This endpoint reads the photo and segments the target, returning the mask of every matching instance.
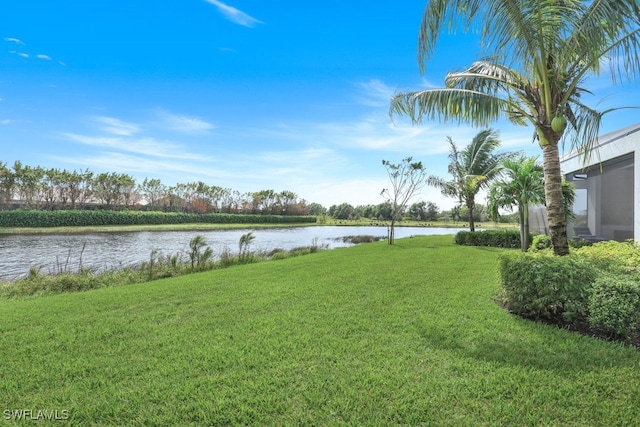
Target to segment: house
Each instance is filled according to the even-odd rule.
[[[591,234],[606,239],[621,241],[628,239],[640,240],[640,123],[600,136],[597,146],[586,163],[582,154],[573,151],[564,155],[561,159],[561,168],[566,179],[576,185],[576,201],[574,205],[575,221],[567,227],[569,237],[575,236],[573,227],[587,227]]]

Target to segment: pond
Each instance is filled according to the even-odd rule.
[[[388,228],[382,226],[311,226],[307,227],[284,228],[198,231],[156,231],[76,234],[16,235],[0,235],[0,281],[13,280],[27,274],[31,267],[40,267],[42,273],[50,274],[62,271],[76,271],[80,266],[94,270],[115,269],[135,265],[149,260],[152,251],[158,250],[165,255],[172,255],[179,252],[187,253],[189,241],[196,235],[202,235],[215,254],[219,254],[226,248],[237,254],[239,240],[242,235],[252,231],[255,238],[249,249],[253,251],[269,251],[277,248],[288,250],[298,247],[306,247],[316,244],[330,249],[353,245],[342,241],[342,237],[368,235],[386,237]],[[408,227],[397,227],[395,233],[396,239],[416,235],[454,234],[463,229],[453,228]]]

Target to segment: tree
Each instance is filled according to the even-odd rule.
[[[507,209],[511,210],[513,206],[517,206],[520,228],[520,234],[521,248],[524,253],[529,247],[529,204],[543,204],[545,195],[544,190],[544,173],[542,167],[535,158],[520,157],[517,159],[508,159],[504,161],[503,177],[492,184],[489,191],[488,200],[489,211],[493,220],[497,221],[500,209]]]
[[[391,223],[389,227],[388,238],[388,242],[391,246],[394,242],[394,231],[395,223],[401,216],[408,203],[418,190],[422,188],[426,183],[426,170],[421,162],[413,162],[412,157],[406,157],[398,164],[393,164],[386,160],[381,161],[387,171],[392,187],[382,190],[381,195],[390,203],[392,208],[391,215]]]
[[[6,164],[0,162],[0,209],[4,206],[9,207],[13,199],[13,195],[15,183],[15,175],[11,170]]]
[[[588,77],[600,74],[604,65],[609,65],[612,85],[621,80],[633,81],[640,68],[640,6],[637,0],[565,1],[513,0],[429,0],[423,15],[419,34],[418,53],[420,69],[424,73],[425,60],[432,56],[442,29],[463,25],[465,30],[479,27],[486,56],[463,71],[449,73],[445,79],[445,88],[395,94],[391,101],[390,114],[407,114],[416,124],[425,118],[470,123],[477,126],[487,126],[502,116],[519,125],[531,125],[535,128],[534,136],[542,150],[548,222],[555,255],[569,254],[558,146],[563,137],[571,141],[571,147],[583,152],[585,161],[596,144],[602,116],[616,109],[598,111],[584,104],[582,96],[589,93],[584,86]]]
[[[489,129],[480,132],[475,136],[469,145],[460,151],[454,142],[449,136],[450,149],[448,171],[453,179],[448,181],[436,176],[430,176],[428,180],[429,184],[441,190],[443,195],[456,198],[467,208],[467,212],[470,231],[475,231],[474,211],[475,207],[475,196],[493,180],[501,172],[503,160],[513,157],[513,153],[496,153],[495,151],[500,145],[497,132]]]
[[[357,219],[357,212],[353,206],[345,202],[339,205],[333,205],[329,208],[328,215],[336,219],[346,220],[347,219]]]
[[[309,204],[307,209],[309,215],[321,216],[327,214],[327,209],[323,206],[321,204],[317,203],[313,203]]]
[[[436,221],[440,212],[440,210],[438,206],[433,202],[427,202],[426,207],[425,220],[432,221]]]
[[[166,186],[162,183],[160,179],[151,179],[145,178],[143,182],[138,186],[138,190],[141,194],[146,200],[150,209],[154,210],[158,209],[159,202],[165,198],[167,194],[168,190]]]
[[[409,215],[410,213],[412,219],[416,220],[421,221],[426,219],[427,215],[426,209],[427,209],[426,205],[427,205],[425,201],[420,201],[422,202],[417,202],[412,204],[409,208]]]

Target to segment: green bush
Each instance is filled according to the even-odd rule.
[[[201,223],[231,224],[286,223],[316,223],[316,216],[297,216],[245,214],[236,214],[214,213],[205,214],[169,213],[153,211],[120,211],[98,210],[63,210],[53,211],[31,210],[9,210],[0,212],[0,227],[28,227],[91,226],[122,225],[151,225],[174,224]]]
[[[553,247],[552,242],[550,236],[543,234],[538,234],[533,237],[529,250],[532,252],[537,252],[549,249]]]
[[[455,236],[455,243],[460,245],[473,246],[484,246],[510,248],[520,248],[520,235],[518,230],[484,230],[482,231],[460,231]]]
[[[588,313],[588,301],[589,291],[597,275],[597,271],[584,257],[572,256],[556,257],[544,252],[533,253],[509,252],[500,255],[499,268],[502,291],[502,302],[508,309],[517,314],[526,317],[560,323],[585,320]]]
[[[609,274],[604,274],[595,281],[589,300],[589,322],[592,327],[625,339],[632,334],[640,332],[640,283],[637,276],[633,277]]]
[[[612,241],[596,242],[591,245],[582,247],[573,251],[574,254],[586,257],[599,269],[608,272],[619,273],[623,274],[636,272],[640,272],[640,245],[632,241],[620,242]]]

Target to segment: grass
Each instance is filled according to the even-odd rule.
[[[0,412],[15,409],[67,411],[72,425],[316,425],[559,426],[636,425],[640,423],[640,353],[630,348],[514,317],[493,303],[497,285],[496,262],[500,249],[454,246],[450,235],[399,239],[394,247],[381,242],[320,252],[314,255],[246,265],[135,285],[28,299],[0,301],[0,334],[3,343],[0,376]]]

